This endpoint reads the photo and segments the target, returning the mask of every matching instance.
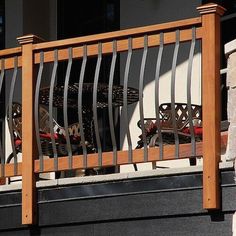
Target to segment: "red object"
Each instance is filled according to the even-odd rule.
[[[16,146],[20,146],[22,144],[22,140],[21,139],[17,139],[16,138],[15,143]]]
[[[49,133],[40,133],[40,138],[51,139],[51,134]],[[54,134],[54,138],[57,139],[58,139],[58,135],[56,134]]]
[[[51,134],[49,133],[41,133],[40,136],[40,138],[49,139],[51,139]],[[22,144],[22,140],[20,138],[16,138],[18,139],[15,139],[15,145],[16,147],[21,145]],[[58,139],[58,135],[56,134],[54,134],[54,138],[57,139]]]
[[[202,135],[202,127],[194,127],[194,134],[197,135]],[[182,132],[188,134],[190,134],[190,129],[191,128],[187,127],[183,129]]]

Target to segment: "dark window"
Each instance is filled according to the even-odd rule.
[[[111,31],[119,29],[119,1],[115,0],[104,0],[96,1],[92,0],[82,1],[72,1],[58,0],[58,39],[62,39],[67,38],[93,34]]]

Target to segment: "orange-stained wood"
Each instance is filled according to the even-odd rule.
[[[0,58],[8,57],[12,57],[16,54],[20,54],[22,52],[21,47],[15,47],[17,48],[12,48],[0,50]]]
[[[150,47],[159,45],[158,32],[169,30],[179,29],[187,27],[196,26],[201,26],[201,17],[189,19],[166,23],[135,28],[118,31],[74,38],[63,40],[59,40],[51,42],[38,43],[33,45],[33,50],[46,50],[45,62],[53,62],[53,49],[59,47],[59,60],[68,60],[67,48],[71,46],[75,46],[73,54],[73,58],[78,58],[82,57],[82,49],[81,49],[84,44],[92,44],[88,51],[89,55],[97,55],[97,42],[101,41],[104,43],[103,50],[104,54],[108,53],[112,53],[112,40],[118,40],[118,50],[119,52],[127,50],[127,37],[134,37],[134,49],[138,49],[143,47],[143,38],[139,36],[146,34],[150,35],[149,42]],[[14,68],[14,56],[17,55],[19,56],[18,66],[21,67],[22,65],[20,56],[22,51],[21,47],[17,47],[8,49],[0,50],[0,58],[5,58],[5,69],[10,69]],[[182,29],[180,35],[180,41],[184,41],[191,40],[191,30]],[[170,44],[175,42],[175,32],[170,32],[165,34],[165,44]],[[24,39],[24,43],[30,42],[31,34],[17,39]],[[197,28],[197,38],[201,38],[201,28]],[[36,63],[39,63],[39,53],[36,53],[35,60]],[[35,42],[43,41],[39,38],[35,37]],[[79,47],[76,45],[80,45]],[[51,49],[51,51],[47,50]],[[1,71],[1,64],[0,69]]]
[[[134,36],[132,43],[133,49],[140,49],[144,47],[144,36],[136,36],[135,38]],[[188,41],[192,39],[192,29],[184,29],[180,31],[180,40],[181,42]],[[158,46],[160,42],[160,38],[159,34],[153,34],[148,36],[148,45],[149,47],[153,47]],[[128,49],[128,38],[124,39],[121,39],[117,40],[117,52],[121,52],[129,50]],[[164,34],[164,41],[165,45],[175,43],[176,37],[174,30],[173,32],[169,32]],[[102,45],[102,53],[105,54],[109,54],[113,52],[113,43],[111,39],[109,42],[104,42]],[[90,44],[87,47],[87,52],[88,56],[96,56],[98,51],[98,40],[96,43]],[[58,60],[60,61],[67,60],[68,58],[68,48],[58,49]],[[74,47],[73,50],[73,58],[81,58],[83,55],[83,46],[78,46],[80,47]],[[54,60],[54,51],[52,50],[50,51],[45,51],[44,56],[44,62],[53,62]],[[196,38],[199,39],[202,37],[202,33],[201,28],[197,28],[196,31]],[[36,54],[35,52],[35,63],[38,64],[40,63],[40,56],[38,51]]]
[[[171,160],[176,159],[174,155],[175,153],[175,145],[166,145],[164,148],[164,156],[163,160]],[[180,159],[189,158],[191,151],[191,144],[180,144]],[[148,160],[149,162],[154,161],[161,161],[159,154],[159,146],[154,148],[150,148],[148,152],[149,153]],[[117,161],[119,165],[124,164],[128,164],[128,156],[127,151],[118,151],[118,159]],[[112,161],[113,153],[111,152],[103,152],[103,166],[109,166],[113,165]],[[133,163],[140,163],[144,162],[143,159],[143,149],[135,149],[134,152]],[[98,154],[88,154],[88,167],[98,167]],[[83,168],[82,155],[78,155],[73,157],[73,169],[78,169]],[[49,172],[54,171],[54,164],[53,159],[44,159],[44,172]],[[59,165],[59,171],[68,169],[68,157],[61,157],[58,159]],[[223,153],[226,150],[228,133],[227,131],[226,131],[221,133],[221,149]],[[5,176],[10,177],[14,176],[14,164],[5,164]],[[198,156],[202,156],[202,142],[197,142],[196,151]],[[35,160],[35,172],[38,173],[40,172],[39,160]],[[18,163],[17,167],[18,169],[17,173],[20,175],[22,174],[22,163]]]
[[[1,66],[2,66],[1,60],[4,59],[4,69],[10,69],[14,68],[14,57],[17,56],[18,56],[18,67],[21,67],[21,51],[22,53],[21,47],[16,47],[18,48],[12,48],[8,49],[0,50],[0,71],[2,70]]]
[[[4,165],[4,173],[5,175],[3,176],[8,177],[21,176],[22,174],[22,162],[18,162],[20,163],[17,163],[17,173],[15,176],[14,171],[14,164],[11,163],[7,164]]]
[[[176,160],[175,153],[175,145],[165,145],[163,152],[164,156],[162,160]],[[161,161],[159,154],[159,147],[153,148],[148,148],[148,162],[157,161]],[[191,151],[191,144],[180,144],[180,159],[189,158]],[[117,165],[129,164],[128,157],[128,151],[118,151],[117,156]],[[113,166],[113,152],[103,152],[103,158],[102,167]],[[87,165],[88,168],[98,167],[98,153],[88,154],[87,157],[88,158]],[[133,163],[144,163],[143,154],[143,149],[134,149],[133,152]],[[58,171],[69,170],[68,161],[68,156],[58,158]],[[73,164],[72,169],[83,169],[83,155],[77,155],[73,157]],[[51,159],[45,159],[43,164],[44,166],[44,172],[49,172],[54,171],[54,162],[53,158]],[[10,177],[14,176],[14,164],[5,164],[5,176]],[[202,142],[198,142],[196,146],[196,150],[197,156],[202,156]],[[40,170],[39,160],[35,160],[35,165],[34,169],[35,173],[41,173]],[[18,166],[18,175],[21,175],[22,171],[22,163],[18,163],[17,168]]]
[[[32,224],[36,223],[36,183],[34,169],[34,159],[37,155],[37,150],[36,145],[34,125],[34,98],[35,82],[34,67],[33,44],[38,38],[32,35],[29,36],[18,38],[18,42],[22,45],[22,224]]]
[[[4,61],[4,68],[5,70],[9,69],[13,69],[14,67],[14,62],[15,58],[13,58],[16,56],[18,56],[18,60],[17,64],[19,68],[20,67],[22,66],[22,56],[20,56],[16,54],[15,56],[13,57],[8,58],[7,57]],[[2,68],[1,67],[1,62],[0,63],[0,72]],[[1,61],[1,59],[0,60]]]
[[[44,62],[52,62],[54,59],[54,54],[53,50],[47,50],[53,47],[63,47],[59,51],[59,56],[58,61],[68,60],[68,50],[65,48],[74,45],[73,52],[73,58],[81,58],[83,55],[83,44],[89,44],[88,49],[88,55],[93,56],[97,55],[97,43],[102,40],[103,43],[103,54],[107,54],[112,53],[113,48],[112,45],[112,40],[117,40],[117,52],[128,51],[128,39],[126,38],[133,36],[133,49],[138,49],[143,48],[143,38],[141,35],[149,34],[148,42],[149,47],[159,46],[159,35],[157,32],[168,29],[174,29],[175,27],[179,27],[188,26],[199,26],[196,30],[196,38],[199,39],[202,37],[202,34],[200,26],[201,20],[200,18],[193,18],[193,19],[161,24],[135,28],[108,33],[93,35],[70,39],[63,40],[59,40],[54,42],[41,43],[33,45],[34,50],[45,50],[45,58]],[[21,67],[22,65],[21,53],[22,51],[21,47],[15,48],[0,50],[0,57],[5,59],[5,69],[10,69],[14,68],[14,56],[19,56],[18,61],[18,67]],[[192,39],[192,35],[191,29],[180,29],[180,41],[184,42]],[[170,44],[175,43],[175,34],[174,30],[171,32],[166,32],[164,35],[164,44]],[[39,56],[39,52],[35,54],[35,62],[37,65],[40,61]],[[31,40],[30,39],[31,35],[27,35],[27,38],[24,38],[24,44]],[[40,37],[35,40],[40,42]],[[82,46],[75,46],[80,45]],[[1,71],[1,64],[0,69]]]
[[[164,147],[164,155],[163,160],[171,160],[176,159],[175,154],[175,145],[168,145]],[[148,148],[148,162],[155,161],[161,161],[159,154],[159,147],[153,148]],[[191,144],[180,144],[180,159],[189,158],[191,151]],[[120,165],[125,164],[129,164],[128,157],[128,151],[118,151],[117,156],[117,164]],[[143,157],[143,149],[134,149],[133,152],[133,163],[140,163],[144,162]],[[105,167],[108,166],[112,166],[113,154],[112,152],[103,152],[103,161],[102,165]],[[83,169],[83,155],[73,156],[73,164],[72,169]],[[59,157],[58,160],[58,171],[67,170],[69,169],[68,162],[68,157]],[[88,154],[88,167],[98,167],[98,154]],[[49,172],[54,171],[54,162],[53,158],[51,159],[44,159],[44,172]],[[14,164],[5,164],[5,177],[11,177],[15,176],[14,173]],[[202,144],[200,141],[197,145],[197,155],[200,156],[202,155]],[[35,174],[40,172],[39,160],[35,160]],[[22,163],[18,163],[17,167],[18,169],[17,174],[20,175],[22,174]]]
[[[47,42],[36,44],[34,45],[34,49],[37,50],[41,50],[59,48],[67,48],[73,46],[79,45],[88,44],[100,41],[103,42],[115,39],[119,39],[124,38],[131,37],[144,34],[152,34],[156,32],[159,32],[167,30],[179,29],[188,27],[189,28],[192,26],[197,26],[201,24],[201,17],[196,17],[198,18],[194,18],[182,20],[171,22],[141,27],[132,28],[123,30],[106,33],[99,34],[80,37],[62,40],[53,41],[51,42]]]
[[[163,154],[164,156],[162,160],[176,160],[175,153],[175,145],[166,145],[164,147]],[[148,148],[148,162],[157,161],[161,161],[159,147]],[[180,159],[189,158],[191,151],[191,143],[187,144],[180,144]],[[129,164],[128,157],[128,151],[117,151],[117,165]],[[87,164],[88,168],[98,167],[98,153],[88,154],[87,157],[88,159]],[[102,166],[104,167],[113,165],[113,152],[105,152],[101,155],[103,155],[103,159]],[[144,163],[143,154],[143,149],[134,149],[133,152],[133,163]],[[83,155],[77,155],[73,157],[73,164],[72,169],[83,169]],[[58,171],[67,170],[69,169],[68,162],[68,156],[58,158]],[[49,159],[45,159],[43,164],[44,166],[44,172],[49,172],[54,171],[54,162],[53,158]],[[14,164],[5,164],[5,176],[10,177],[14,176]],[[198,142],[196,145],[196,152],[197,156],[202,156],[202,142]],[[39,173],[40,169],[39,160],[35,160],[35,165],[34,169],[35,173]],[[18,163],[17,168],[18,166],[18,175],[21,175],[22,169],[22,163]]]
[[[169,145],[164,147],[164,156],[163,160],[171,160],[176,159],[174,155],[175,147],[174,145]],[[160,161],[159,151],[159,147],[153,148],[148,148],[148,162],[156,161]],[[129,164],[128,157],[128,151],[117,151],[117,165]],[[133,152],[133,163],[140,163],[144,162],[144,158],[143,149],[134,149]],[[113,152],[103,152],[103,158],[102,166],[104,167],[113,165]],[[180,149],[180,155],[181,155],[180,159],[188,158],[191,151],[191,144],[181,144]],[[97,153],[93,154],[88,154],[87,168],[94,167],[98,167],[98,154]],[[73,157],[73,169],[79,169],[83,168],[83,155],[78,155]],[[58,170],[66,170],[69,168],[68,163],[68,157],[60,157],[58,160]],[[50,172],[54,170],[54,164],[53,159],[44,159],[44,172]],[[197,143],[197,155],[201,157],[202,151],[201,153],[202,147],[201,143]],[[35,162],[35,172],[38,173],[39,171],[39,162],[37,159]]]
[[[203,207],[206,209],[220,209],[220,198],[219,175],[220,147],[220,121],[221,117],[220,104],[220,16],[223,12],[222,8],[215,4],[208,4],[199,8],[198,8],[202,17],[202,69],[202,95],[203,117]]]

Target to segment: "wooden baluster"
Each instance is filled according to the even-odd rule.
[[[37,207],[36,196],[36,180],[34,172],[34,160],[37,156],[37,148],[35,136],[34,123],[34,95],[36,78],[35,73],[34,57],[33,48],[33,44],[42,40],[33,35],[28,35],[21,37],[17,38],[18,42],[22,47],[22,224],[32,224],[36,223],[36,211]]]
[[[220,118],[221,120],[220,99],[220,16],[224,14],[225,9],[216,4],[207,4],[197,8],[202,16],[202,25],[203,29],[202,42],[202,95],[203,117],[203,207],[206,209],[220,209],[220,197],[219,174],[220,148],[221,144],[220,133]]]

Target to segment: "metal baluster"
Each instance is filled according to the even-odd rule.
[[[9,127],[11,142],[13,152],[14,162],[14,175],[17,175],[17,155],[15,145],[14,135],[13,126],[13,117],[12,110],[13,102],[13,98],[15,86],[17,76],[18,68],[18,58],[17,55],[14,59],[14,69],[12,78],[11,83],[9,95],[9,115],[8,113],[9,121]]]
[[[159,96],[159,92],[160,74],[160,70],[162,58],[164,46],[164,32],[160,33],[160,42],[157,59],[155,77],[155,99],[156,123],[158,134],[157,132],[158,138],[158,142],[160,153],[160,160],[164,159],[163,158],[163,141],[161,129],[160,114],[159,105],[160,107]]]
[[[131,61],[132,53],[132,38],[129,38],[128,41],[128,52],[125,69],[124,80],[124,88],[123,95],[124,93],[123,100],[124,120],[124,124],[126,131],[127,135],[128,149],[128,153],[129,163],[132,163],[133,156],[132,155],[132,145],[130,133],[129,127],[128,114],[128,106],[127,108],[128,102],[128,81],[130,65]]]
[[[81,68],[79,81],[78,96],[78,116],[80,127],[80,133],[82,146],[83,152],[83,167],[86,168],[87,168],[87,150],[85,142],[86,141],[85,138],[83,124],[83,105],[82,101],[83,85],[85,71],[86,67],[87,59],[87,45],[84,45],[83,48],[83,59]]]
[[[69,168],[72,169],[72,151],[69,134],[68,127],[68,107],[67,103],[68,99],[68,91],[69,81],[72,64],[73,59],[72,54],[72,47],[70,47],[69,49],[68,47],[68,52],[69,56],[67,68],[66,73],[64,88],[63,109],[64,119],[64,123],[66,139],[66,143],[69,160]]]
[[[5,157],[3,145],[2,138],[2,134],[1,136],[0,143],[0,147],[1,163],[1,176],[2,178],[5,174]],[[5,74],[5,59],[1,59],[1,67],[0,82],[0,95],[2,91],[2,87]]]
[[[40,87],[42,78],[42,74],[44,66],[44,51],[40,52],[40,64],[38,73],[37,78],[36,86],[35,91],[35,106],[34,104],[35,110],[34,109],[35,117],[35,131],[36,139],[38,150],[40,165],[40,171],[43,171],[44,168],[43,163],[43,155],[41,143],[40,138],[40,132],[39,109],[39,99]]]
[[[192,29],[192,38],[190,50],[189,55],[189,60],[187,74],[187,105],[189,121],[189,127],[191,136],[192,156],[196,156],[196,144],[194,132],[193,121],[192,111],[191,98],[191,81],[192,69],[194,53],[196,40],[196,30],[194,26]]]
[[[101,143],[99,133],[98,123],[97,110],[97,96],[98,82],[100,70],[102,57],[102,43],[98,43],[98,55],[96,67],[94,80],[93,93],[93,110],[94,124],[95,134],[97,146],[98,154],[99,166],[103,165],[102,164],[102,154]]]
[[[143,141],[144,147],[144,161],[147,162],[148,160],[148,156],[147,143],[145,130],[144,125],[144,119],[143,102],[143,88],[144,74],[146,62],[147,55],[148,49],[148,37],[146,34],[144,37],[144,47],[142,59],[140,71],[139,86],[139,102],[140,118],[142,134]]]
[[[175,100],[175,88],[176,70],[177,58],[178,54],[180,37],[180,31],[178,30],[176,30],[176,41],[174,50],[172,66],[171,81],[171,112],[172,120],[175,142],[175,155],[177,159],[179,156],[179,140],[177,126],[176,119]]]
[[[49,123],[51,138],[53,154],[54,162],[54,168],[56,172],[58,169],[58,156],[55,139],[54,132],[55,132],[54,128],[53,117],[53,95],[56,79],[57,70],[58,66],[58,49],[54,50],[54,62],[53,67],[52,74],[50,82],[49,99]]]
[[[110,127],[111,137],[113,149],[113,164],[116,165],[117,163],[117,145],[115,136],[114,123],[113,111],[112,100],[112,90],[114,78],[114,74],[116,62],[117,56],[117,42],[115,39],[113,42],[113,53],[111,65],[110,72],[109,80],[108,99],[109,123]]]

